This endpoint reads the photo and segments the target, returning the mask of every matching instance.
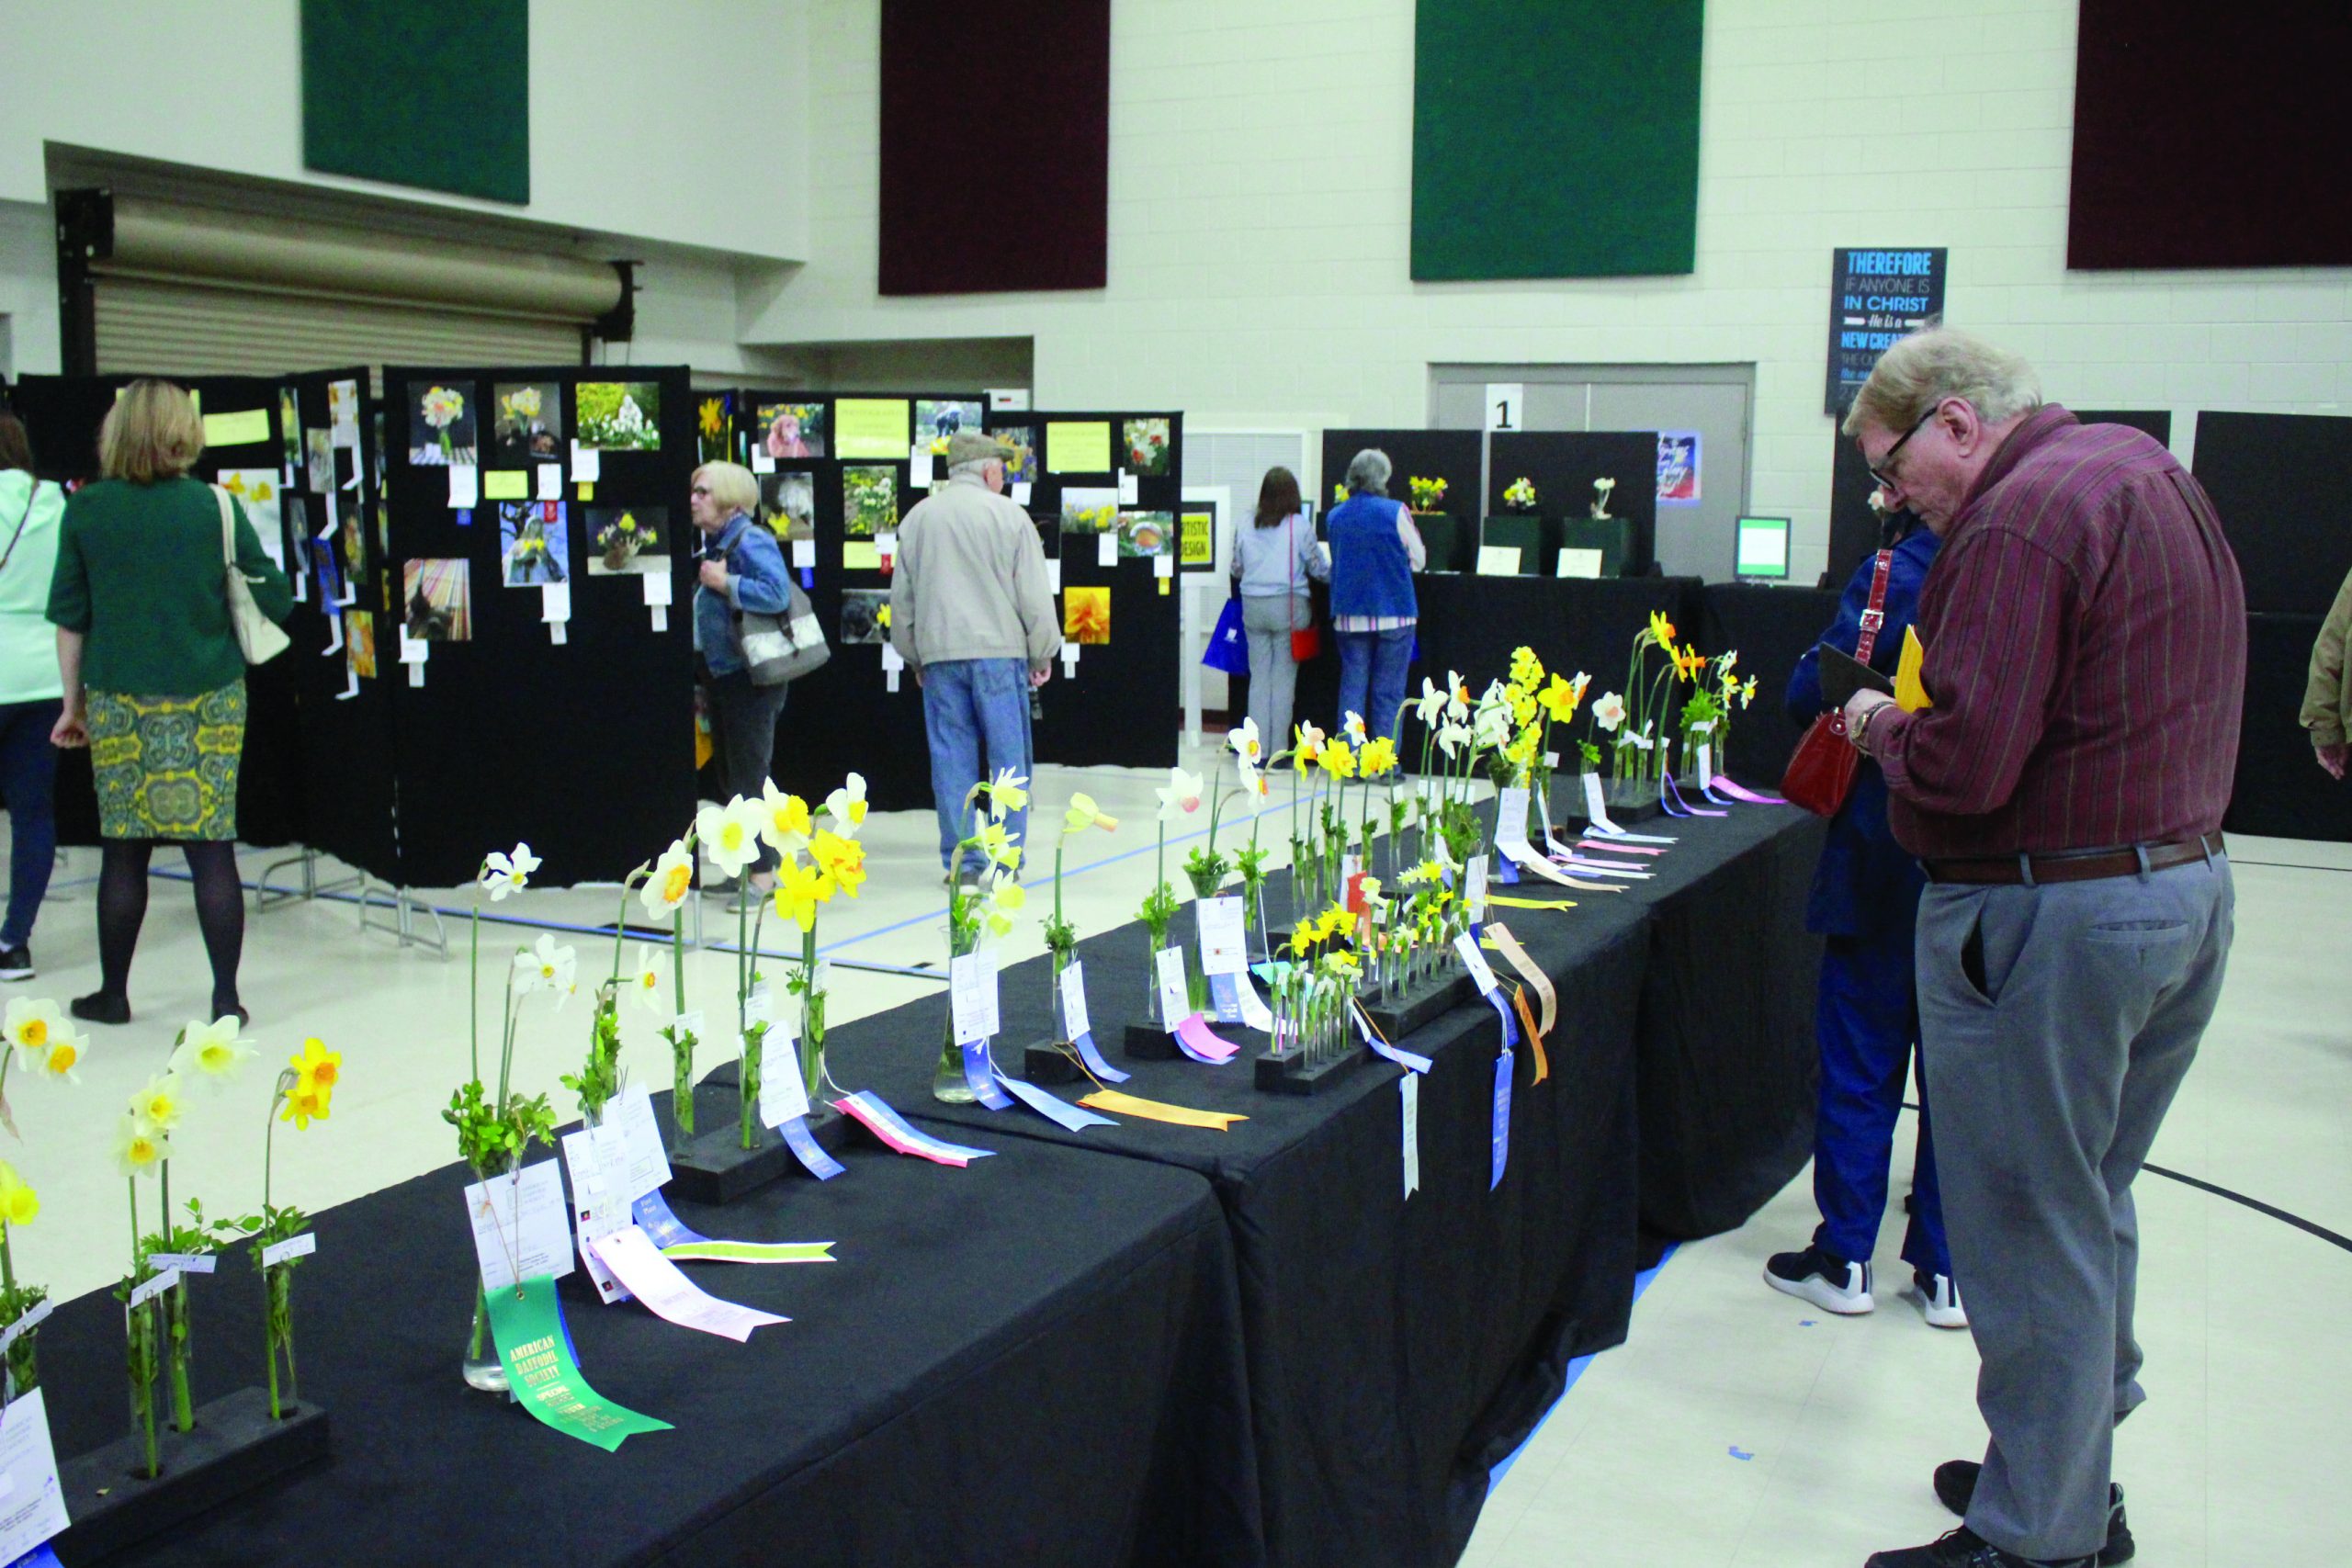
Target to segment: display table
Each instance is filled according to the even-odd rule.
[[[1251,1564],[1263,1560],[1231,1251],[1221,1209],[1197,1176],[1160,1165],[1091,1157],[1031,1140],[988,1139],[1004,1152],[960,1171],[889,1154],[861,1134],[836,1181],[792,1180],[720,1212],[679,1205],[685,1222],[717,1236],[837,1241],[834,1265],[686,1265],[710,1292],[793,1317],[739,1344],[661,1322],[635,1304],[598,1305],[580,1273],[560,1288],[585,1379],[599,1392],[677,1428],[631,1438],[609,1456],[460,1382],[471,1252],[454,1166],[319,1215],[320,1252],[298,1271],[294,1312],[303,1393],[332,1410],[333,1461],[112,1560],[120,1564],[840,1563]],[[40,1336],[43,1379],[60,1454],[90,1450],[126,1429],[120,1305],[96,1292],[62,1306]],[[257,1377],[263,1339],[258,1288],[241,1254],[194,1287],[198,1402]]]
[[[1749,706],[1735,714],[1727,752],[1734,775],[1755,787],[1771,789],[1781,776],[1804,730],[1785,712],[1787,682],[1800,657],[1818,643],[1836,617],[1840,596],[1838,591],[1743,583],[1712,583],[1703,592],[1703,620],[1696,630],[1700,648],[1718,653],[1736,650],[1739,656],[1736,674],[1758,679],[1758,691]]]

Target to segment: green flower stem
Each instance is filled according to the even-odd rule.
[[[673,914],[672,951],[674,1008],[673,1023],[666,1032],[672,1045],[673,1066],[673,1122],[681,1143],[694,1134],[694,1110],[692,1093],[692,1066],[695,1037],[675,1021],[675,1015],[684,1013],[686,1001],[683,959],[683,912],[675,909]]]
[[[825,995],[817,988],[818,958],[815,919],[803,934],[802,953],[804,1022],[799,1049],[805,1092],[812,1107],[816,1105],[826,1073],[823,1040],[825,1032]]]
[[[478,878],[474,886],[472,902],[469,991],[469,1054],[472,1070],[470,1076],[472,1081],[480,1081],[478,1031],[478,989],[480,957],[481,888]]]
[[[189,1374],[192,1327],[187,1285],[185,1277],[163,1294],[166,1356],[173,1404],[173,1424],[183,1434],[194,1429],[194,1422]]]

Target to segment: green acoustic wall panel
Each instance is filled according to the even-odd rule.
[[[528,0],[301,0],[304,164],[311,170],[521,204],[530,200],[529,146]]]
[[[1688,274],[1694,268],[1702,0],[1419,0],[1417,15],[1411,272],[1416,281]]]

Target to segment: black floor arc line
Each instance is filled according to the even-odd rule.
[[[2352,1252],[2352,1238],[2316,1223],[2261,1201],[2195,1177],[2152,1163],[2143,1163],[2143,1169],[2234,1202],[2303,1231],[2348,1252]],[[1905,1101],[1903,1108],[1915,1112],[1920,1108],[1915,1103]]]

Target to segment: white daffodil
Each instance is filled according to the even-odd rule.
[[[1604,731],[1616,731],[1623,724],[1626,716],[1625,704],[1622,696],[1614,692],[1605,694],[1592,705],[1590,712],[1595,723]]]
[[[1458,673],[1449,670],[1445,716],[1457,723],[1466,721],[1470,716],[1468,689]]]
[[[988,786],[990,816],[1001,822],[1009,813],[1024,809],[1028,802],[1027,779],[1008,768],[999,768]]]
[[[1198,811],[1203,804],[1204,781],[1201,775],[1189,773],[1180,765],[1170,768],[1168,786],[1154,790],[1160,802],[1159,820],[1169,823],[1180,822],[1182,817]]]
[[[1491,683],[1480,698],[1473,717],[1474,739],[1482,747],[1499,747],[1509,741],[1513,727],[1513,713],[1510,698],[1503,683],[1498,681]]]
[[[559,1002],[573,989],[576,963],[575,949],[557,946],[551,933],[542,933],[532,949],[518,950],[514,960],[514,988],[518,996],[539,990],[550,990],[556,992]]]
[[[772,780],[763,780],[761,801],[756,803],[762,840],[787,858],[807,848],[810,840],[813,826],[806,801],[778,789]]]
[[[867,815],[866,782],[860,773],[852,773],[847,775],[844,785],[830,793],[823,804],[823,810],[835,825],[835,831],[843,838],[856,838]]]
[[[512,853],[492,852],[486,857],[479,885],[490,893],[493,903],[526,886],[529,874],[542,863],[540,858],[531,852],[526,843],[518,842]]]
[[[1448,694],[1424,676],[1420,696],[1413,702],[1419,721],[1425,727],[1434,727],[1448,701]]]
[[[1226,745],[1246,764],[1254,767],[1261,763],[1263,756],[1261,738],[1253,717],[1249,717],[1238,727],[1228,731]]]
[[[764,814],[760,806],[739,795],[724,807],[713,805],[703,807],[696,816],[696,838],[723,875],[736,876],[757,859],[760,852],[760,832]]]
[[[1436,738],[1438,745],[1449,759],[1457,755],[1463,746],[1472,739],[1472,731],[1467,724],[1457,722],[1447,722],[1439,728]]]
[[[54,999],[17,998],[7,1000],[5,1014],[5,1033],[7,1043],[24,1052],[37,1065],[45,1058],[55,1043],[73,1038],[74,1031],[68,1016]]]
[[[1018,838],[997,820],[992,819],[983,822],[977,836],[981,849],[993,864],[1010,873],[1017,871],[1022,858],[1022,849]]]
[[[695,865],[693,852],[684,839],[673,842],[656,863],[639,892],[639,901],[649,916],[657,919],[675,913],[691,895]]]
[[[184,1030],[169,1063],[169,1072],[186,1080],[209,1088],[220,1087],[232,1078],[243,1063],[257,1055],[257,1048],[237,1037],[241,1021],[232,1013],[209,1022],[192,1021]]]
[[[639,943],[632,970],[624,976],[626,982],[647,1010],[666,1016],[667,1012],[662,968],[662,951],[650,943]]]
[[[1364,721],[1360,714],[1351,710],[1345,713],[1341,728],[1343,735],[1353,744],[1360,746],[1366,740],[1366,729]]]
[[[145,1087],[131,1097],[130,1110],[140,1123],[158,1135],[167,1134],[176,1128],[184,1114],[185,1101],[181,1081],[175,1073],[167,1072],[150,1079]]]
[[[126,1112],[119,1123],[114,1150],[118,1168],[126,1176],[153,1176],[172,1153],[168,1140],[163,1133],[146,1123],[135,1113]]]

